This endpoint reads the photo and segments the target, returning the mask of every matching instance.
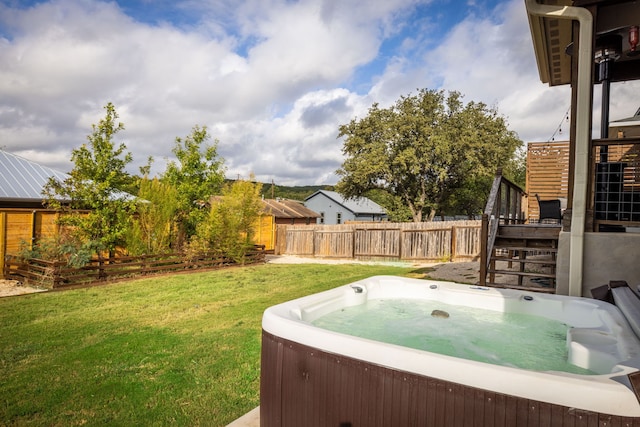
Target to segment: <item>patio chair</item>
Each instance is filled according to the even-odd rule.
[[[552,220],[555,222],[560,223],[562,219],[561,201],[559,199],[547,200],[541,200],[538,194],[536,194],[536,198],[539,206],[539,223],[541,223],[545,220]]]

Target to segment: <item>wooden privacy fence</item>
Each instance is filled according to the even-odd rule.
[[[337,225],[277,225],[276,254],[337,258],[363,259],[380,257],[391,260],[474,260],[479,257],[481,245],[480,240],[481,221],[452,221],[446,222],[402,223],[356,223]]]
[[[180,253],[131,257],[120,257],[97,259],[82,267],[77,268],[68,266],[65,262],[34,259],[26,261],[18,257],[9,255],[5,257],[4,276],[10,279],[18,280],[24,283],[50,288],[59,288],[67,286],[83,285],[144,275],[205,269],[212,269],[235,265],[244,265],[265,262],[265,251],[262,245],[247,253],[241,263],[217,254],[202,254],[187,256]]]

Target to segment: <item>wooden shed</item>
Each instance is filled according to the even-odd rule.
[[[270,251],[274,249],[276,244],[276,225],[302,225],[315,224],[320,215],[314,211],[306,207],[299,201],[284,199],[263,199],[264,207],[263,213],[256,231],[256,244],[265,245],[265,249]]]

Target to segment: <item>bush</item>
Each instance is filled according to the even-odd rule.
[[[207,220],[198,225],[197,232],[192,238],[189,244],[189,250],[202,252],[211,251],[230,257],[237,262],[241,262],[248,251],[254,248],[254,241],[255,227],[263,208],[260,195],[261,185],[248,181],[236,181],[231,185],[224,188],[222,192],[222,196],[213,201]]]
[[[24,240],[21,241],[20,249],[18,256],[24,260],[39,259],[49,261],[59,261],[64,262],[70,267],[81,267],[87,264],[91,259],[93,253],[100,253],[103,249],[98,242],[92,241],[85,243],[79,241],[68,235],[59,235],[39,240],[36,244],[32,245],[28,242]]]

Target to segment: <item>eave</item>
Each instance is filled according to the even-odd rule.
[[[630,1],[608,0],[601,1],[587,0],[578,0],[574,1],[566,0],[542,0],[537,2],[546,5],[584,7],[589,9],[594,16],[595,22],[595,36],[596,44],[599,37],[614,34],[620,36],[622,43],[622,55],[615,62],[611,68],[611,82],[640,79],[640,55],[633,55],[628,39],[629,27],[640,24],[640,1]],[[530,28],[539,75],[542,82],[554,86],[570,84],[571,78],[572,24],[572,20],[564,20],[546,16],[535,16],[528,14]],[[596,77],[598,67],[594,64]],[[635,49],[640,50],[640,45]]]

